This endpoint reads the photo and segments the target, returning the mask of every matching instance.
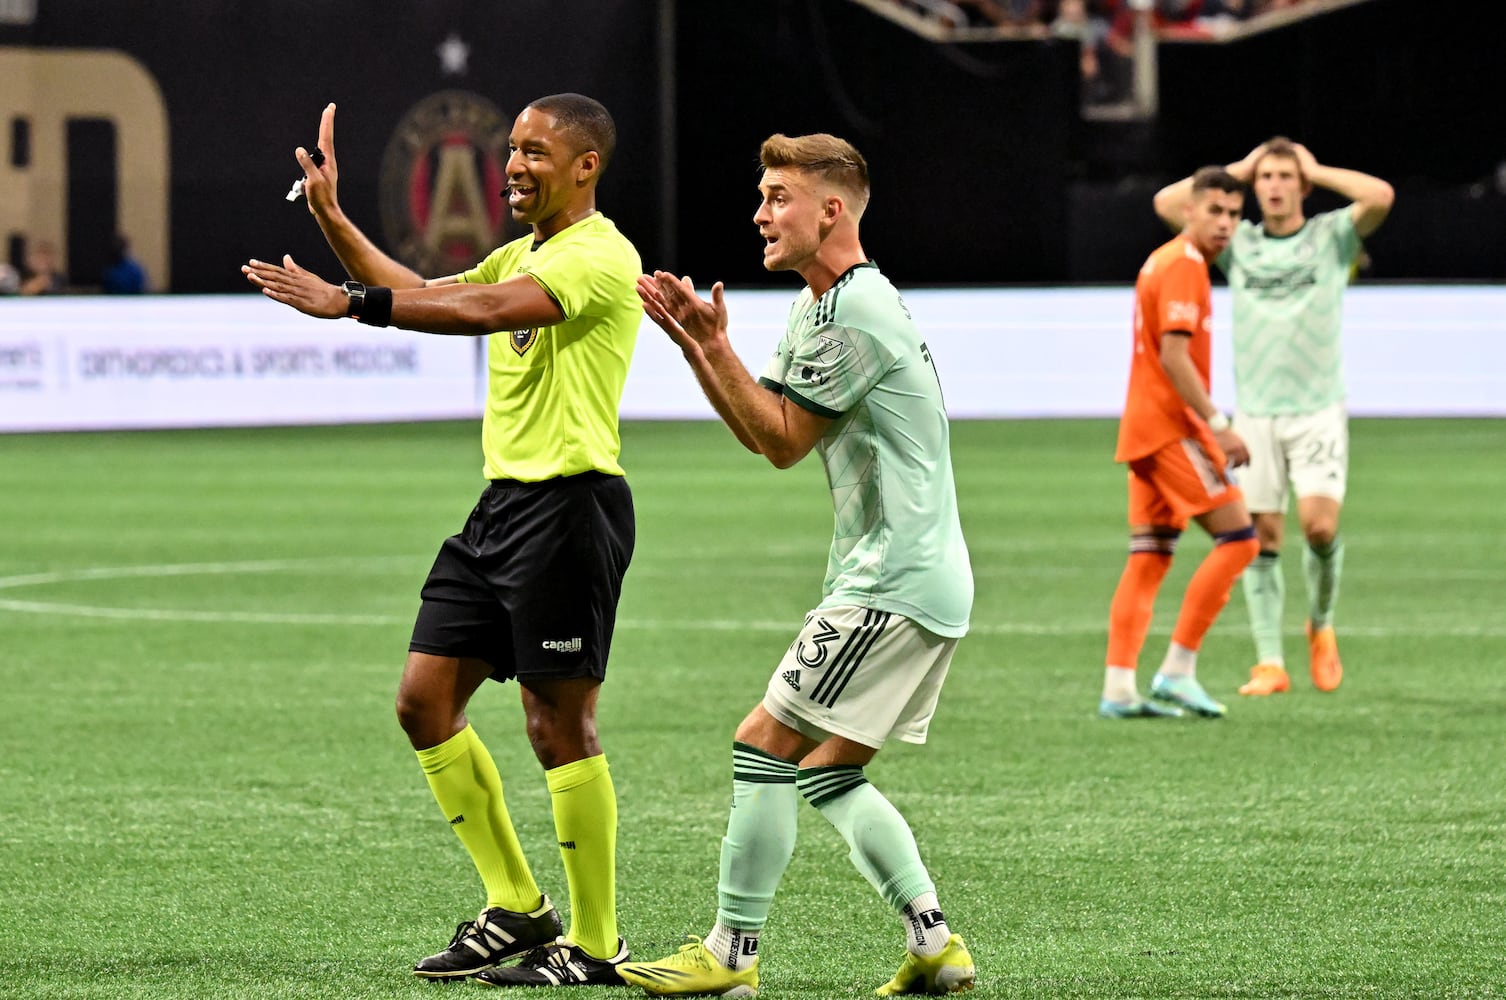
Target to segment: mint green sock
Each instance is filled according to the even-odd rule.
[[[1304,549],[1303,564],[1307,582],[1309,602],[1309,618],[1315,630],[1331,625],[1338,594],[1343,564],[1344,544],[1342,536],[1337,536],[1324,548],[1309,546]]]
[[[904,818],[882,793],[869,783],[860,766],[838,766],[799,769],[797,783],[801,792],[841,834],[849,846],[851,861],[896,912],[902,912],[909,902],[924,893],[935,891],[935,887],[922,862],[911,830]]]
[[[746,744],[735,742],[733,748],[733,801],[720,854],[720,875],[718,885],[718,922],[728,928],[753,931],[763,928],[778,886],[795,848],[799,797],[796,786],[797,765]]]
[[[1257,654],[1257,662],[1264,664],[1284,664],[1282,644],[1282,623],[1284,604],[1284,583],[1278,551],[1262,550],[1257,557],[1243,572],[1242,585],[1247,607],[1251,631]]]

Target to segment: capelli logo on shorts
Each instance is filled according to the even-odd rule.
[[[546,650],[565,653],[577,653],[583,649],[583,641],[579,636],[566,640],[546,640],[542,642],[541,647]]]

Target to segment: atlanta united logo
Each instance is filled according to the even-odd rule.
[[[444,91],[430,95],[412,108],[400,121],[384,153],[380,173],[380,200],[385,239],[398,259],[425,276],[449,275],[467,269],[504,241],[505,207],[498,194],[504,185],[509,122],[492,102],[467,91]]]

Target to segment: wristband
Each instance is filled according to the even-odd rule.
[[[1216,411],[1213,415],[1205,418],[1207,424],[1214,433],[1220,433],[1230,428],[1230,421],[1228,417],[1221,412]]]
[[[393,288],[382,286],[368,286],[365,291],[364,309],[356,317],[359,323],[383,328],[390,325],[393,303]]]

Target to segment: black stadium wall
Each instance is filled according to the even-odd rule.
[[[653,246],[659,224],[655,24],[651,6],[632,0],[509,0],[505,3],[456,0],[338,0],[246,2],[235,0],[160,0],[108,3],[91,0],[36,0],[36,20],[30,27],[0,27],[0,46],[29,45],[44,51],[122,50],[157,80],[169,124],[172,291],[236,292],[248,287],[237,269],[245,257],[286,253],[329,276],[339,269],[302,202],[285,202],[290,183],[301,174],[292,150],[315,144],[321,110],[331,101],[337,104],[336,140],[341,201],[347,213],[384,247],[403,243],[415,227],[433,221],[437,198],[454,224],[433,238],[442,259],[426,263],[458,269],[451,259],[476,258],[515,232],[498,205],[498,161],[505,162],[507,133],[517,112],[531,99],[567,90],[588,93],[609,105],[623,141],[603,184],[602,207],[643,246]],[[38,92],[39,114],[68,113],[47,107],[48,94]],[[499,224],[481,237],[494,215]]]
[[[1450,5],[1374,0],[1232,45],[1162,45],[1160,115],[1151,125],[1085,123],[1079,115],[1075,49],[1069,42],[934,45],[846,0],[765,0],[741,3],[637,0],[419,0],[288,2],[36,0],[31,24],[0,24],[0,51],[68,61],[94,51],[124,52],[155,81],[165,121],[162,263],[174,292],[242,291],[241,260],[285,252],[332,278],[339,269],[301,203],[286,203],[295,146],[313,144],[322,106],[336,102],[341,201],[358,224],[428,274],[456,270],[515,232],[496,199],[510,120],[532,98],[569,89],[599,97],[618,119],[620,146],[601,189],[600,205],[642,249],[645,263],[745,284],[781,282],[761,272],[755,228],[758,143],[772,132],[830,131],[852,139],[871,161],[875,196],[864,223],[866,248],[903,284],[1125,282],[1163,234],[1148,205],[1156,187],[1207,162],[1228,162],[1277,132],[1305,141],[1323,161],[1377,173],[1397,185],[1397,210],[1369,245],[1372,278],[1405,280],[1506,279],[1506,67],[1493,32],[1470,29],[1469,12],[1484,2]],[[30,184],[19,197],[0,194],[0,222],[12,238],[60,215],[74,283],[85,285],[112,233],[143,206],[122,173],[151,165],[128,109],[102,113],[42,79],[0,79],[0,109],[35,127],[10,123],[4,184]],[[65,177],[26,177],[26,166],[55,162]],[[2,92],[27,94],[17,112]],[[67,145],[61,152],[26,147],[54,141]]]

